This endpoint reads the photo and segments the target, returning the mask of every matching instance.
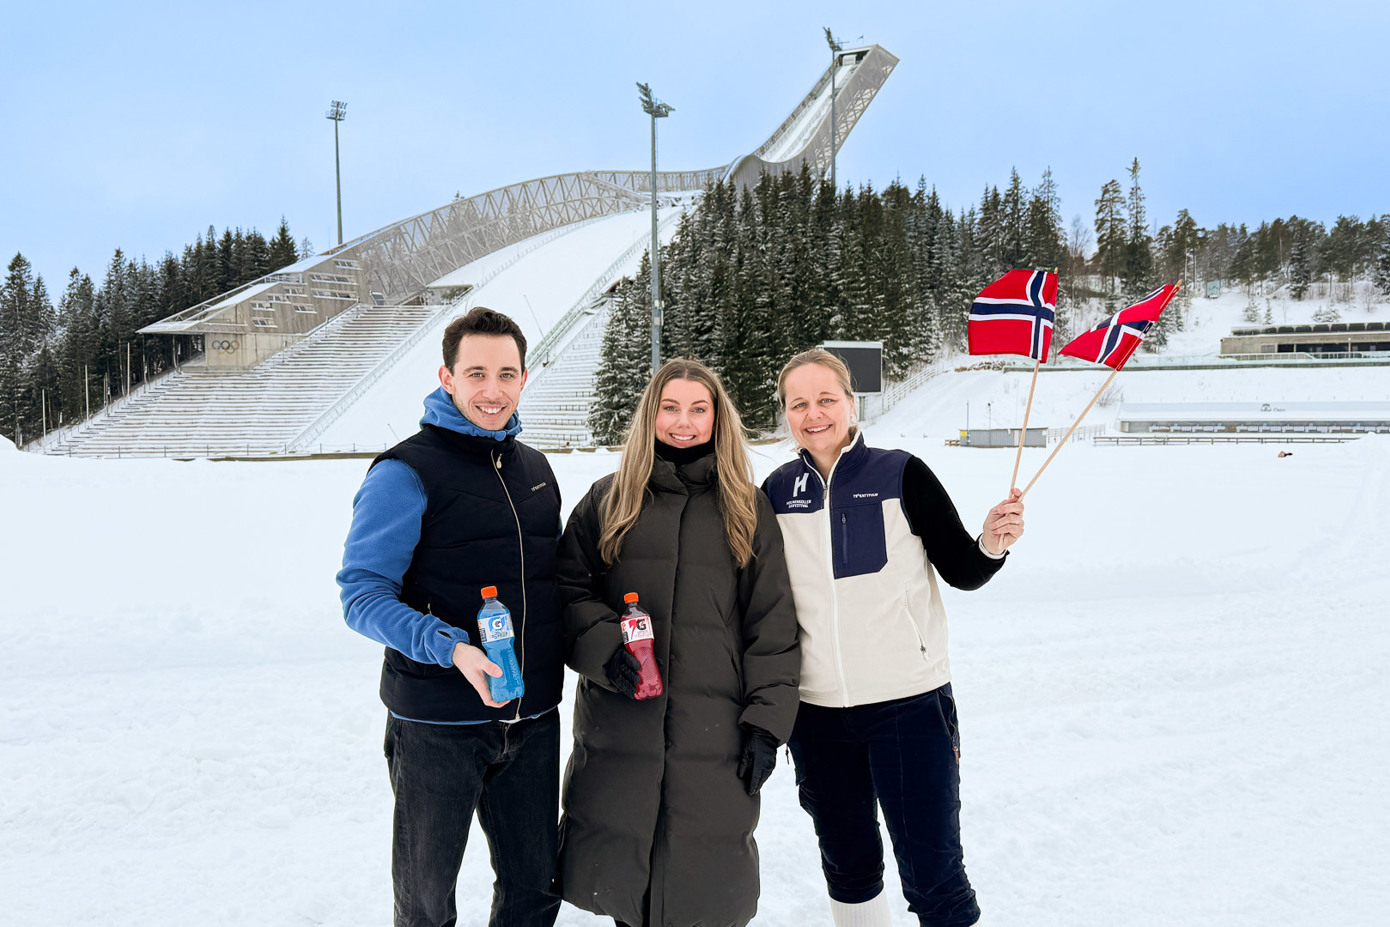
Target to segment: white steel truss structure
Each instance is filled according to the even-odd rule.
[[[721,178],[742,186],[757,182],[760,173],[798,170],[806,162],[818,176],[830,168],[831,150],[829,91],[835,69],[835,140],[840,146],[899,60],[877,45],[843,51],[779,128],[757,151],[726,166],[702,170],[657,172],[655,192],[650,171],[585,171],[530,180],[458,200],[393,224],[271,274],[141,329],[144,334],[204,335],[220,345],[236,344],[238,350],[204,351],[209,367],[248,368],[285,349],[339,313],[360,305],[402,305],[440,300],[428,286],[452,271],[493,252],[563,226],[649,206],[653,195],[664,201],[700,191]]]

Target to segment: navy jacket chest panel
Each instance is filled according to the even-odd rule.
[[[902,473],[908,459],[906,452],[866,448],[855,456],[852,468],[833,475],[831,483],[831,504],[832,560],[835,579],[877,573],[887,565],[886,529],[883,502],[901,500]]]

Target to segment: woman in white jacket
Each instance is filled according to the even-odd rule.
[[[978,538],[966,532],[947,493],[924,463],[905,451],[869,448],[856,428],[849,372],[837,357],[820,349],[792,357],[778,377],[779,398],[801,455],[771,474],[764,485],[782,529],[801,633],[801,706],[790,742],[801,801],[815,823],[835,921],[838,927],[877,927],[891,924],[883,886],[884,856],[874,805],[882,808],[909,908],[925,926],[975,924],[980,912],[964,870],[959,828],[959,737],[950,683],[946,625],[936,575],[959,589],[978,589],[1002,567],[1006,551],[1024,532],[1019,491],[991,509]]]

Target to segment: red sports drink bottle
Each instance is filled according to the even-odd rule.
[[[654,653],[654,639],[651,616],[638,605],[638,593],[629,592],[623,597],[627,607],[620,619],[624,644],[627,651],[641,662],[640,679],[634,696],[638,701],[660,696],[664,689]]]

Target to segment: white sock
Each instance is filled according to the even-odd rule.
[[[892,922],[887,892],[882,890],[879,895],[866,902],[855,904],[846,904],[830,899],[832,917],[835,927],[891,927]]]

